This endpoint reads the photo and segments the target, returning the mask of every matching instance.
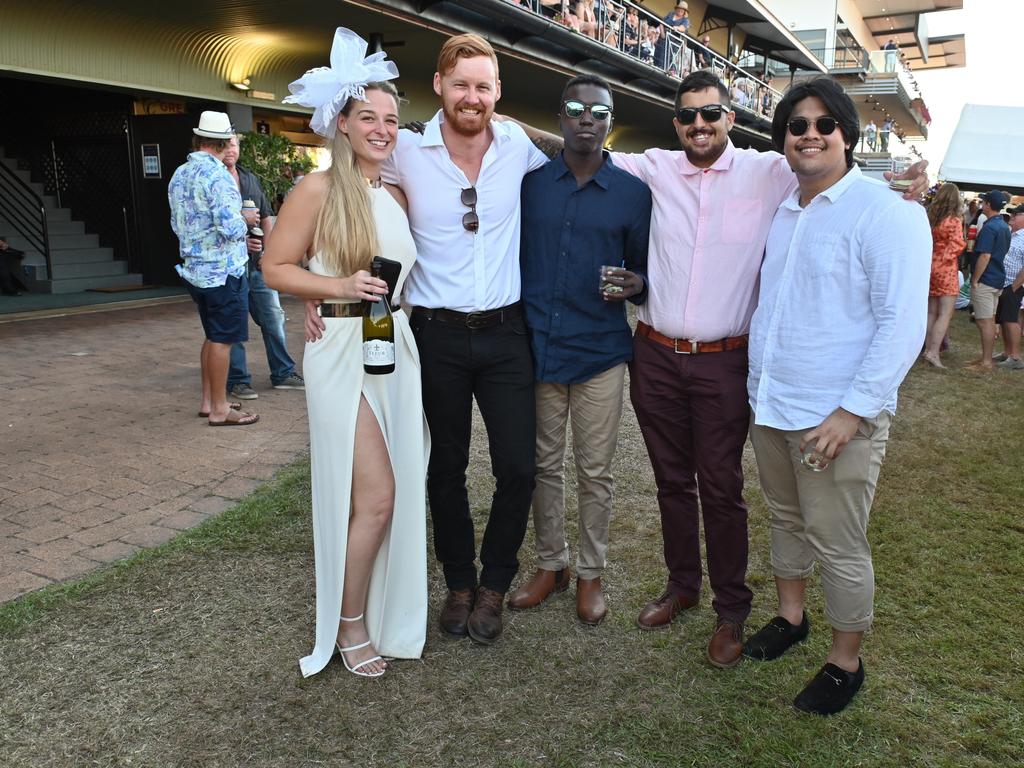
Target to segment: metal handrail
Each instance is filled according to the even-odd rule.
[[[43,255],[47,271],[47,278],[53,280],[53,275],[48,222],[45,204],[40,195],[4,163],[0,161],[0,212],[11,224],[14,229]],[[30,203],[25,202],[25,197],[29,197]]]

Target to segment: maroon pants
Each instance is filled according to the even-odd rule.
[[[743,482],[741,458],[750,420],[746,388],[747,349],[684,355],[641,336],[634,337],[634,358],[630,367],[631,399],[648,451],[656,479],[670,591],[688,598],[697,598],[702,583],[698,501],[703,513],[709,579],[714,595],[713,608],[720,617],[744,622],[750,610],[752,594],[745,581],[748,554],[747,509],[742,496]]]

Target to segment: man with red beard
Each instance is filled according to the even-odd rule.
[[[630,374],[631,399],[648,450],[657,483],[668,583],[663,593],[643,607],[635,623],[643,630],[666,629],[680,612],[697,607],[702,583],[699,518],[703,517],[709,577],[717,620],[705,654],[711,664],[722,669],[739,663],[743,647],[743,626],[751,607],[752,593],[745,582],[748,553],[747,510],[743,497],[742,453],[750,417],[746,393],[748,332],[757,297],[758,278],[767,235],[777,207],[796,187],[796,179],[782,154],[735,148],[728,136],[734,120],[727,87],[710,71],[698,71],[685,78],[677,88],[674,126],[683,151],[652,149],[640,154],[611,153],[613,163],[649,184],[653,198],[648,265],[649,296],[639,309]],[[927,185],[922,164],[907,171],[917,177],[907,197],[917,196]],[[558,147],[558,137],[526,127],[528,135]]]
[[[489,644],[501,636],[503,597],[518,569],[517,554],[525,534],[535,481],[535,407],[533,366],[520,297],[520,188],[523,177],[548,161],[516,124],[491,120],[501,92],[496,55],[487,41],[475,34],[452,36],[440,50],[433,86],[443,105],[421,134],[400,130],[395,150],[384,169],[384,180],[401,186],[408,198],[410,225],[419,256],[406,284],[405,298],[412,307],[410,322],[421,355],[424,406],[432,441],[427,487],[434,530],[435,553],[443,566],[448,593],[439,624],[446,633]],[[477,575],[474,531],[466,487],[473,401],[475,397],[487,430],[495,490],[480,552],[481,572]]]

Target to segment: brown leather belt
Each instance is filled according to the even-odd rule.
[[[636,335],[647,338],[659,344],[670,348],[678,354],[692,354],[729,351],[748,347],[748,334],[707,342],[699,342],[686,339],[678,339],[667,337],[646,324],[638,321]]]
[[[351,303],[323,303],[319,305],[320,318],[355,318],[363,316],[363,302],[353,302]],[[394,312],[400,309],[400,306],[392,305],[392,311]]]
[[[435,308],[413,307],[411,311],[413,316],[420,316],[437,322],[443,325],[478,330],[486,329],[516,318],[522,317],[523,311],[521,301],[498,309],[467,313],[441,308]]]

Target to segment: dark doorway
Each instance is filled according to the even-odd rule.
[[[140,263],[144,281],[151,284],[177,285],[181,282],[174,268],[180,262],[178,241],[171,228],[167,191],[171,177],[178,166],[185,162],[191,147],[192,129],[197,123],[197,115],[134,116],[131,120],[131,132],[133,177],[136,193],[140,239],[143,244]],[[156,145],[159,149],[160,178],[151,178],[144,174],[142,155],[143,145]]]

